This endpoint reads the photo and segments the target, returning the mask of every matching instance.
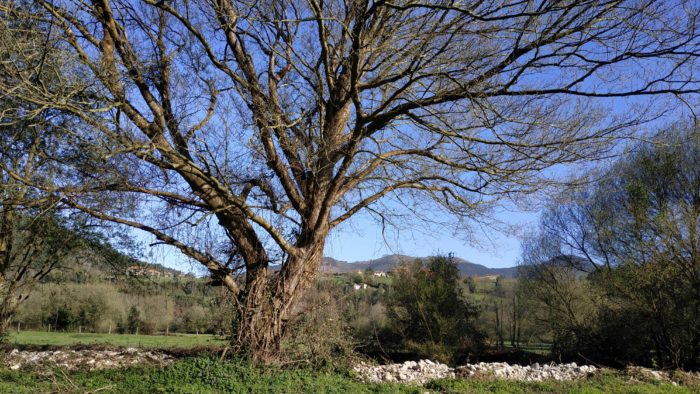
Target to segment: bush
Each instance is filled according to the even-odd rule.
[[[353,357],[353,342],[346,324],[346,316],[340,306],[335,289],[317,285],[317,287],[308,291],[298,311],[297,317],[287,329],[283,342],[284,357],[291,363],[302,361],[318,368],[326,368],[335,367],[339,361],[349,365]]]
[[[135,334],[139,333],[139,331],[143,326],[143,321],[141,317],[141,311],[137,306],[133,305],[129,310],[127,318],[126,327],[127,332],[131,334]]]
[[[478,308],[467,302],[463,295],[459,281],[459,271],[454,262],[445,257],[434,257],[425,262],[418,260],[412,264],[404,264],[397,269],[394,275],[393,285],[387,300],[387,314],[391,323],[389,328],[400,341],[397,345],[417,353],[422,357],[427,357],[449,363],[453,363],[478,352],[483,342],[483,335],[475,328],[475,320],[479,313]]]

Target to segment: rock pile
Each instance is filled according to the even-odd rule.
[[[557,380],[561,381],[585,378],[595,373],[599,369],[593,366],[580,366],[575,363],[565,364],[535,364],[527,366],[513,365],[506,363],[485,363],[469,364],[455,368],[428,360],[410,361],[400,364],[377,366],[362,363],[354,367],[354,371],[358,374],[361,379],[367,382],[405,382],[423,384],[434,379],[460,377],[472,377],[505,379],[525,381]]]
[[[24,369],[47,370],[53,367],[59,367],[68,370],[92,370],[116,368],[123,368],[136,365],[166,365],[174,360],[171,356],[161,353],[131,348],[117,350],[66,350],[44,351],[21,351],[14,349],[2,359],[5,366],[12,370]]]
[[[491,377],[499,379],[503,379],[523,381],[539,381],[548,380],[567,381],[585,378],[594,374],[599,368],[586,365],[580,366],[575,363],[565,364],[536,364],[524,366],[518,365],[510,365],[507,363],[479,363],[477,364],[470,364],[456,368],[455,371],[456,375],[462,377]]]
[[[447,365],[429,360],[421,360],[417,362],[411,360],[401,364],[394,364],[379,366],[375,366],[364,363],[355,366],[354,371],[359,375],[362,380],[372,383],[387,382],[406,382],[423,384],[431,380],[443,378],[451,378],[455,377],[454,370]]]

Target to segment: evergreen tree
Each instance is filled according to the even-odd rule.
[[[444,257],[433,257],[426,261],[418,260],[411,264],[405,264],[398,269],[387,301],[388,315],[393,322],[393,329],[402,339],[403,345],[423,355],[447,361],[454,361],[463,354],[476,352],[482,339],[482,334],[475,328],[474,321],[478,314],[478,309],[465,300],[459,281],[459,271],[456,265],[451,259]]]

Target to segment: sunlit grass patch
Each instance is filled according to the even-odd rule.
[[[225,339],[212,335],[202,334],[198,335],[192,334],[148,335],[115,334],[95,333],[76,333],[29,331],[23,331],[19,333],[15,332],[10,334],[8,341],[9,345],[58,346],[93,345],[109,345],[123,347],[162,348],[189,348],[201,346],[222,346],[226,343]]]

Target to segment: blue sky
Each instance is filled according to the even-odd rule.
[[[515,266],[520,253],[520,240],[517,233],[509,233],[488,228],[472,227],[472,241],[460,234],[460,230],[446,229],[429,229],[425,232],[419,224],[399,230],[388,229],[383,236],[381,225],[365,216],[360,216],[349,225],[329,235],[326,246],[326,256],[345,261],[361,261],[374,259],[389,254],[401,254],[419,257],[431,255],[453,253],[457,257],[489,267],[498,268]],[[497,219],[522,231],[536,224],[538,217],[538,212],[510,210],[495,214]],[[469,231],[464,229],[465,234]]]
[[[327,240],[325,255],[339,260],[352,262],[370,260],[389,254],[401,254],[419,257],[452,253],[456,256],[472,262],[494,268],[510,267],[516,265],[520,252],[520,241],[517,230],[525,231],[535,225],[538,219],[538,212],[530,212],[516,209],[502,210],[493,217],[504,223],[515,227],[515,232],[506,232],[471,226],[472,239],[468,240],[465,235],[469,230],[432,228],[428,229],[419,223],[407,223],[401,230],[387,229],[383,236],[381,225],[365,215],[360,215],[344,226],[331,233]],[[185,271],[201,271],[198,265],[187,262],[186,258],[172,248],[165,246],[146,247],[145,260]],[[154,239],[148,234],[139,232],[135,235],[145,245],[152,243]]]

